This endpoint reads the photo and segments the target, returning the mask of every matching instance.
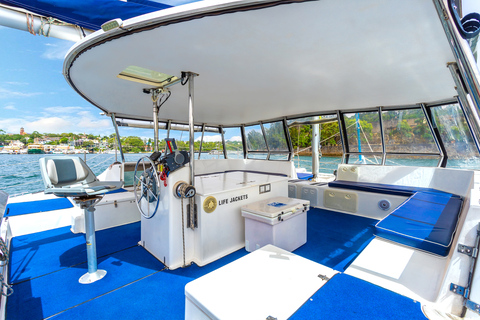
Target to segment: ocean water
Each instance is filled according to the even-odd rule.
[[[44,187],[40,172],[39,163],[39,159],[45,155],[2,155],[0,157],[0,189],[11,196],[28,193],[43,191]],[[88,154],[84,155],[77,155],[84,160],[96,175],[100,174],[108,168],[108,166],[114,162],[116,158],[114,154]],[[436,166],[439,160],[435,159],[387,159],[387,165],[418,166]],[[448,161],[447,167],[461,169],[471,169],[480,170],[480,159],[476,158],[472,159],[453,159]],[[320,172],[325,173],[333,173],[341,162],[341,157],[329,157],[325,156],[320,159]],[[311,157],[307,156],[294,157],[294,163],[297,168],[304,168],[311,173]],[[361,159],[351,158],[350,163],[358,162],[368,164],[376,164],[382,161],[380,158],[364,157]],[[147,154],[125,154],[126,161],[136,161],[143,156],[149,155]],[[202,154],[201,159],[218,158],[218,155],[214,155]],[[235,154],[230,156],[230,158],[236,158]],[[116,160],[120,160],[119,154]]]

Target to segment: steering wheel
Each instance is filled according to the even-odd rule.
[[[160,195],[160,185],[158,177],[158,173],[155,165],[149,157],[145,156],[137,160],[134,173],[134,193],[137,206],[142,216],[148,219],[152,218],[156,213],[158,208]]]

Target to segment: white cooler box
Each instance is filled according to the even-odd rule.
[[[245,248],[249,253],[268,244],[271,244],[283,249],[291,252],[306,243],[307,229],[307,213],[311,203],[307,200],[283,197],[276,197],[246,205],[241,208],[242,216],[245,217]]]

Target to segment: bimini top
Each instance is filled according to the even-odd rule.
[[[123,21],[123,27],[105,32],[100,30],[75,45],[67,55],[64,65],[64,73],[71,86],[86,99],[104,111],[128,118],[152,119],[152,103],[150,94],[144,94],[143,89],[157,87],[172,76],[180,77],[183,70],[200,74],[195,79],[195,122],[216,125],[233,125],[327,111],[406,105],[450,99],[456,95],[455,85],[446,63],[455,61],[433,0],[362,0],[283,1],[261,0],[221,1],[207,0],[167,9]],[[159,119],[188,122],[187,86],[177,85],[171,87],[172,96],[159,112]]]

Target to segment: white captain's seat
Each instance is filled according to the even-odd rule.
[[[42,177],[45,185],[45,194],[53,194],[60,197],[73,197],[73,200],[84,210],[85,222],[86,240],[88,267],[88,272],[79,279],[79,283],[86,284],[94,282],[103,278],[108,273],[104,270],[97,269],[97,263],[94,216],[95,206],[102,198],[105,193],[121,188],[123,185],[123,181],[99,181],[95,175],[87,165],[79,158],[75,156],[50,156],[39,159]]]
[[[123,181],[99,181],[95,175],[82,159],[76,156],[50,156],[39,159],[42,177],[45,185],[45,193],[50,194],[52,193],[60,197],[81,197],[99,195],[123,187]]]

